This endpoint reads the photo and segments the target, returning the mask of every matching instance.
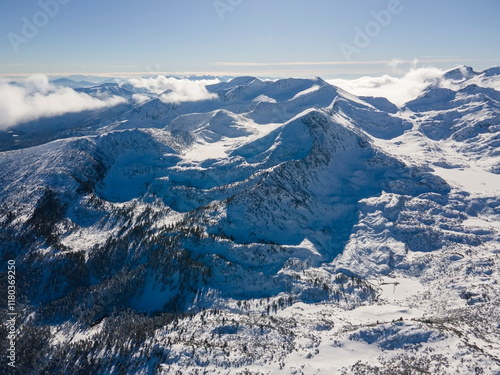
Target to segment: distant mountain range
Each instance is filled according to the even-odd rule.
[[[54,85],[59,86],[64,86],[74,88],[79,88],[92,87],[97,85],[96,83],[87,81],[76,81],[71,79],[65,78],[58,78],[60,79],[55,79],[51,81]]]

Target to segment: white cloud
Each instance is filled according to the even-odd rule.
[[[336,79],[328,80],[328,82],[358,96],[368,96],[385,97],[396,105],[401,106],[405,103],[419,96],[429,84],[439,81],[445,72],[440,69],[432,67],[425,68],[414,68],[410,70],[402,77],[394,77],[389,75],[385,75],[377,77],[364,77],[352,80],[340,79]],[[400,65],[395,60],[395,66]]]
[[[132,97],[132,98],[136,104],[143,104],[152,99],[148,96],[143,94],[134,94]]]
[[[405,61],[400,59],[394,58],[392,60],[388,62],[388,65],[393,68],[396,68],[404,64],[405,62]]]
[[[84,93],[79,93],[68,87],[56,87],[50,83],[47,77],[43,75],[34,75],[16,83],[4,81],[0,81],[0,129],[5,129],[16,125],[23,122],[34,120],[45,117],[50,117],[75,112],[104,108],[114,106],[126,102],[126,100],[122,98],[114,96],[106,98],[96,98]]]
[[[197,101],[214,99],[218,96],[207,91],[206,86],[210,84],[218,83],[220,80],[201,80],[179,79],[160,75],[154,78],[134,78],[129,81],[134,87],[146,89],[152,93],[161,94],[160,99],[166,103],[176,103]]]

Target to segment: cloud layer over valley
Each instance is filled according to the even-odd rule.
[[[45,117],[49,117],[61,115],[68,113],[105,108],[115,106],[126,102],[126,100],[118,96],[98,97],[94,97],[87,94],[78,92],[71,88],[67,87],[56,87],[50,83],[47,76],[43,75],[34,75],[15,83],[7,81],[0,81],[0,129],[6,129],[24,122],[30,121]]]

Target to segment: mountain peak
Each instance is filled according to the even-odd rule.
[[[485,76],[486,77],[500,76],[500,66],[496,66],[498,67],[494,67],[484,70],[481,74]]]
[[[456,81],[460,81],[467,80],[477,75],[479,73],[477,73],[470,67],[464,65],[462,66],[461,66],[446,72],[444,75],[444,78]]]

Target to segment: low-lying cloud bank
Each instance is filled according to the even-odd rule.
[[[86,110],[92,110],[110,107],[127,102],[124,98],[115,96],[96,98],[84,93],[80,93],[68,87],[57,87],[51,84],[46,75],[35,75],[15,83],[4,81],[0,81],[0,129],[4,130],[24,122],[35,120],[40,118],[57,116],[69,113],[74,113]]]
[[[436,83],[441,87],[457,90],[467,85],[474,85],[500,90],[500,67],[490,69],[482,73],[474,72],[469,68],[462,66],[452,71],[452,74],[446,74],[447,71],[433,67],[427,67],[413,68],[400,77],[385,75],[377,77],[371,77],[367,76],[352,80],[342,79],[334,79],[328,80],[328,82],[345,90],[352,94],[359,96],[365,96],[384,97],[400,107],[409,101],[414,99],[423,94],[427,87],[432,84]]]
[[[130,79],[130,83],[137,88],[142,88],[147,90],[153,94],[159,95],[159,98],[166,103],[176,103],[189,102],[205,100],[209,100],[217,98],[217,94],[214,94],[207,91],[206,86],[210,84],[218,83],[220,80],[199,80],[181,79],[159,75],[158,77],[144,78],[136,78]],[[135,98],[138,103],[144,100],[144,96]]]
[[[328,82],[358,96],[364,96],[385,97],[399,107],[422,94],[426,87],[431,84],[437,82],[442,78],[445,71],[437,68],[429,67],[425,68],[412,69],[401,77],[394,77],[389,75],[385,75],[378,77],[362,77],[354,80],[338,79],[327,80]]]

